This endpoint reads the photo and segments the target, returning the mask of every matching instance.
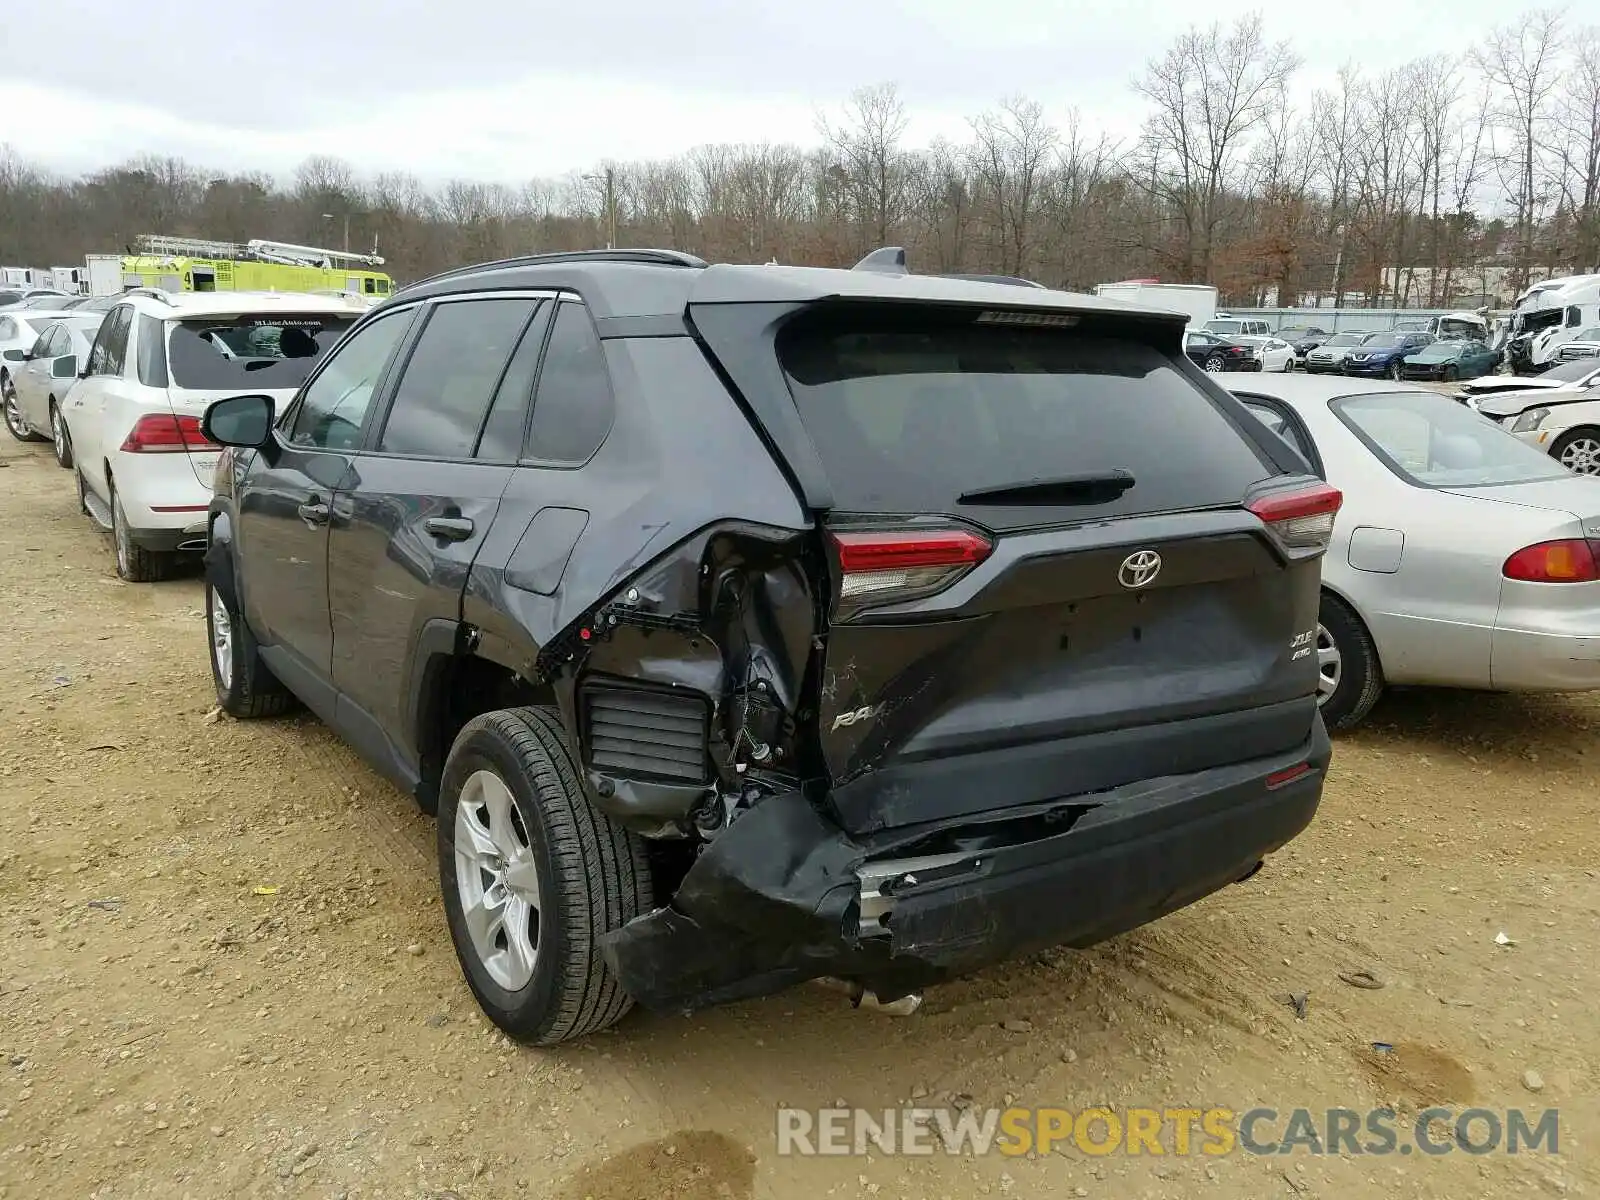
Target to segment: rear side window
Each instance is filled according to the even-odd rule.
[[[955,513],[996,528],[1239,504],[1249,485],[1277,471],[1200,387],[1159,349],[1120,338],[1083,332],[970,324],[939,326],[886,318],[869,326],[858,319],[832,317],[790,326],[779,339],[779,353],[804,423],[822,459],[842,510],[880,513]],[[1039,481],[1102,476],[1119,469],[1132,475],[1135,483],[1112,499],[1100,492],[1089,502],[1072,503],[1058,495],[1048,503],[1008,504],[960,500],[963,494]]]
[[[470,458],[483,421],[512,353],[538,302],[527,297],[444,302],[434,308],[401,376],[377,449],[381,452],[449,458]]]
[[[139,326],[136,351],[138,381],[148,387],[164,388],[168,386],[168,377],[163,322],[149,315],[141,314],[139,318]]]
[[[558,309],[538,380],[529,437],[529,458],[546,462],[580,464],[591,458],[609,433],[613,418],[613,400],[601,343],[583,305],[563,302]]]
[[[340,315],[249,314],[188,319],[170,323],[167,351],[171,385],[180,389],[246,391],[295,390],[304,383],[317,363],[353,323],[353,318]]]

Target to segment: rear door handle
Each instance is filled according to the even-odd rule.
[[[329,520],[330,510],[327,504],[320,502],[311,502],[297,506],[297,511],[302,520],[313,526],[326,524]]]
[[[468,539],[474,534],[475,528],[474,522],[470,518],[460,517],[433,517],[425,520],[424,527],[429,534],[448,541],[460,541]]]

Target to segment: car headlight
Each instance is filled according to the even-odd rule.
[[[1535,430],[1550,413],[1550,408],[1535,408],[1526,411],[1516,417],[1511,426],[1511,432],[1516,433],[1529,432]]]

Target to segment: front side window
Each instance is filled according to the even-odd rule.
[[[470,458],[492,398],[520,336],[539,302],[529,298],[487,298],[443,303],[434,306],[399,379],[377,448],[380,452],[444,458]]]
[[[1331,402],[1335,414],[1395,475],[1416,486],[1438,488],[1491,486],[1567,477],[1567,472],[1558,463],[1462,405],[1434,393],[1400,392],[1345,397]]]
[[[385,314],[360,329],[343,343],[301,395],[289,436],[294,444],[348,452],[358,446],[367,409],[390,358],[414,315],[410,310]]]

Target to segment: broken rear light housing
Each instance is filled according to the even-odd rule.
[[[1263,521],[1280,543],[1291,549],[1326,549],[1331,539],[1337,513],[1342,504],[1342,492],[1325,482],[1306,487],[1262,496],[1249,501],[1245,507]]]
[[[851,607],[890,603],[925,596],[945,589],[988,557],[994,545],[986,535],[967,529],[916,530],[830,531],[829,536],[841,571],[840,602]]]

